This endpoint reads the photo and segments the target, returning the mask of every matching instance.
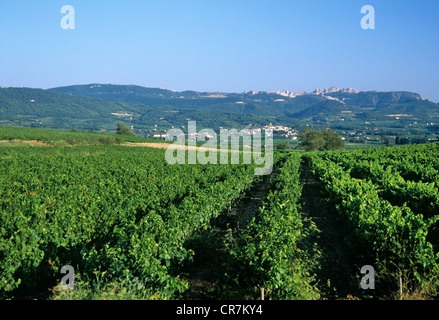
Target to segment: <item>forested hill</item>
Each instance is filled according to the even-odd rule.
[[[48,90],[25,88],[0,88],[0,117],[1,125],[9,125],[52,128],[61,129],[99,129],[104,128],[109,125],[114,126],[115,118],[111,113],[118,112],[124,112],[134,110],[138,110],[142,112],[147,112],[149,107],[136,103],[117,101],[106,101],[90,98],[66,94]]]
[[[427,132],[438,130],[437,123],[439,119],[439,104],[423,98],[418,94],[407,92],[364,92],[353,89],[340,89],[336,88],[320,89],[310,93],[289,91],[270,92],[254,91],[239,93],[206,92],[186,91],[180,92],[158,88],[147,88],[130,85],[91,84],[63,87],[46,90],[25,88],[0,88],[0,120],[2,125],[36,126],[65,129],[69,128],[98,130],[115,128],[115,124],[121,120],[139,130],[155,128],[161,130],[188,125],[187,120],[195,120],[199,126],[212,128],[227,127],[241,128],[247,126],[262,126],[270,123],[294,127],[299,129],[309,125],[319,128],[328,127],[338,130],[367,130],[371,128],[378,128],[381,134],[407,130]]]

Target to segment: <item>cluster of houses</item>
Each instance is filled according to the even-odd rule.
[[[288,138],[293,140],[297,140],[299,136],[299,131],[295,130],[290,127],[277,125],[274,125],[270,124],[265,126],[261,128],[247,128],[251,135],[262,133],[268,130],[272,130],[274,136],[285,138]],[[155,131],[149,136],[156,139],[165,139],[167,133],[163,131],[159,132]],[[192,136],[188,138],[196,138],[198,133],[191,133]],[[208,138],[213,138],[213,136],[203,135]],[[222,129],[224,128],[219,128]]]
[[[167,134],[166,132],[155,132],[152,134],[152,138],[161,139],[165,139]]]
[[[293,140],[297,140],[299,137],[299,131],[295,130],[290,127],[277,125],[278,126],[275,126],[270,123],[270,124],[263,127],[262,129],[265,130],[272,130],[274,135],[281,136],[279,137],[289,138]]]

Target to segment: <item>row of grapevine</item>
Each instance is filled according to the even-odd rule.
[[[395,206],[408,206],[414,213],[423,215],[425,219],[434,217],[439,214],[439,172],[435,167],[439,168],[439,144],[410,146],[395,148],[383,148],[372,150],[358,150],[354,152],[337,153],[321,155],[326,159],[337,163],[350,173],[351,177],[370,180],[373,184],[377,186],[380,197],[388,201]],[[439,250],[439,227],[436,223],[430,230],[429,238],[436,250]]]
[[[346,170],[350,173],[351,177],[361,179],[368,179],[375,185],[379,187],[379,192],[380,196],[396,206],[401,206],[405,203],[416,213],[421,213],[426,217],[430,217],[439,214],[439,189],[435,182],[414,181],[404,179],[398,170],[398,168],[391,165],[383,165],[380,159],[356,160],[354,156],[341,158],[334,160]]]
[[[259,289],[263,287],[269,299],[319,299],[319,293],[311,284],[314,280],[307,267],[304,253],[298,244],[302,240],[306,233],[300,213],[300,201],[302,193],[302,186],[300,182],[300,154],[292,153],[285,159],[274,182],[274,187],[265,200],[257,215],[244,231],[239,246],[232,252],[241,264],[241,271],[247,284],[254,288],[254,295],[259,294]]]
[[[324,157],[345,165],[346,163],[378,161],[385,168],[389,167],[393,168],[393,171],[398,172],[404,179],[417,182],[420,181],[427,183],[434,182],[439,187],[439,143],[433,144],[408,146],[393,148],[363,149],[359,150],[328,154]]]
[[[315,175],[324,185],[330,202],[347,223],[350,232],[349,241],[352,249],[364,259],[361,263],[374,265],[383,283],[396,283],[400,277],[406,282],[416,283],[418,287],[436,280],[435,286],[439,286],[438,280],[439,270],[439,254],[430,241],[430,234],[439,220],[439,215],[435,211],[437,207],[437,188],[434,183],[426,183],[422,181],[407,181],[400,176],[392,165],[402,162],[401,153],[410,153],[406,147],[392,149],[394,153],[385,149],[365,150],[347,153],[326,153],[307,155],[307,160]],[[430,148],[436,149],[437,145]]]
[[[122,284],[134,289],[134,296],[146,298],[171,298],[188,287],[173,271],[194,253],[183,245],[194,231],[208,227],[210,220],[218,215],[251,186],[255,177],[252,166],[237,165],[223,166],[182,165],[172,166],[165,162],[164,151],[150,149],[101,146],[97,147],[55,148],[1,148],[0,160],[0,296],[6,297],[59,283],[61,266],[70,265],[75,267],[78,289],[76,293],[92,294],[91,287]]]

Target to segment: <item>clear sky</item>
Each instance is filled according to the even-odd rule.
[[[179,90],[241,92],[251,90],[302,90],[306,91],[333,86],[382,91],[400,90],[416,92],[439,103],[439,0],[236,0],[0,0],[0,86],[47,88],[67,85],[97,83],[130,84]],[[375,9],[375,30],[362,30],[360,23],[363,16],[360,12],[362,5],[372,5]],[[75,30],[65,30],[60,27],[62,5],[72,5],[75,10]]]

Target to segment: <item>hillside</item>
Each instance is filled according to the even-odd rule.
[[[172,127],[184,127],[190,119],[196,121],[199,128],[208,127],[217,130],[221,127],[232,128],[240,128],[248,126],[258,127],[271,123],[293,127],[299,129],[309,126],[319,128],[330,127],[347,136],[352,132],[367,135],[415,135],[432,138],[438,133],[439,105],[423,98],[419,94],[408,92],[362,92],[351,88],[343,89],[334,88],[316,90],[310,93],[289,91],[270,92],[254,91],[239,93],[203,92],[188,91],[180,92],[158,88],[147,88],[130,85],[90,84],[55,88],[47,90],[24,88],[0,88],[0,125],[26,126],[65,129],[94,130],[113,130],[118,121],[122,121],[134,127],[137,133],[141,134],[146,130],[167,130]]]
[[[78,96],[70,95],[47,90],[26,88],[0,88],[0,124],[31,127],[39,127],[61,129],[74,129],[72,128],[97,130],[115,126],[117,119],[112,113],[131,114],[133,119],[140,118],[140,113],[133,112],[136,111],[144,113],[149,109],[145,106],[134,102],[112,101],[107,101]]]
[[[52,90],[69,94],[108,100],[138,102],[144,104],[151,108],[146,114],[146,118],[178,126],[184,125],[187,117],[213,127],[226,126],[230,123],[245,125],[251,124],[256,125],[269,121],[278,124],[296,126],[313,125],[320,126],[341,127],[345,124],[346,130],[365,127],[365,122],[377,122],[378,127],[411,127],[416,126],[415,122],[420,123],[424,126],[428,123],[435,123],[439,118],[439,105],[423,98],[418,93],[404,92],[378,92],[374,91],[364,92],[350,88],[342,89],[334,87],[327,89],[318,89],[311,93],[288,91],[269,92],[255,91],[240,93],[199,92],[189,91],[180,92],[157,88],[144,88],[137,86],[128,86],[92,84],[93,85],[72,86],[52,89]],[[206,121],[207,118],[215,118],[216,122]],[[148,125],[146,119],[142,119],[141,124]]]

